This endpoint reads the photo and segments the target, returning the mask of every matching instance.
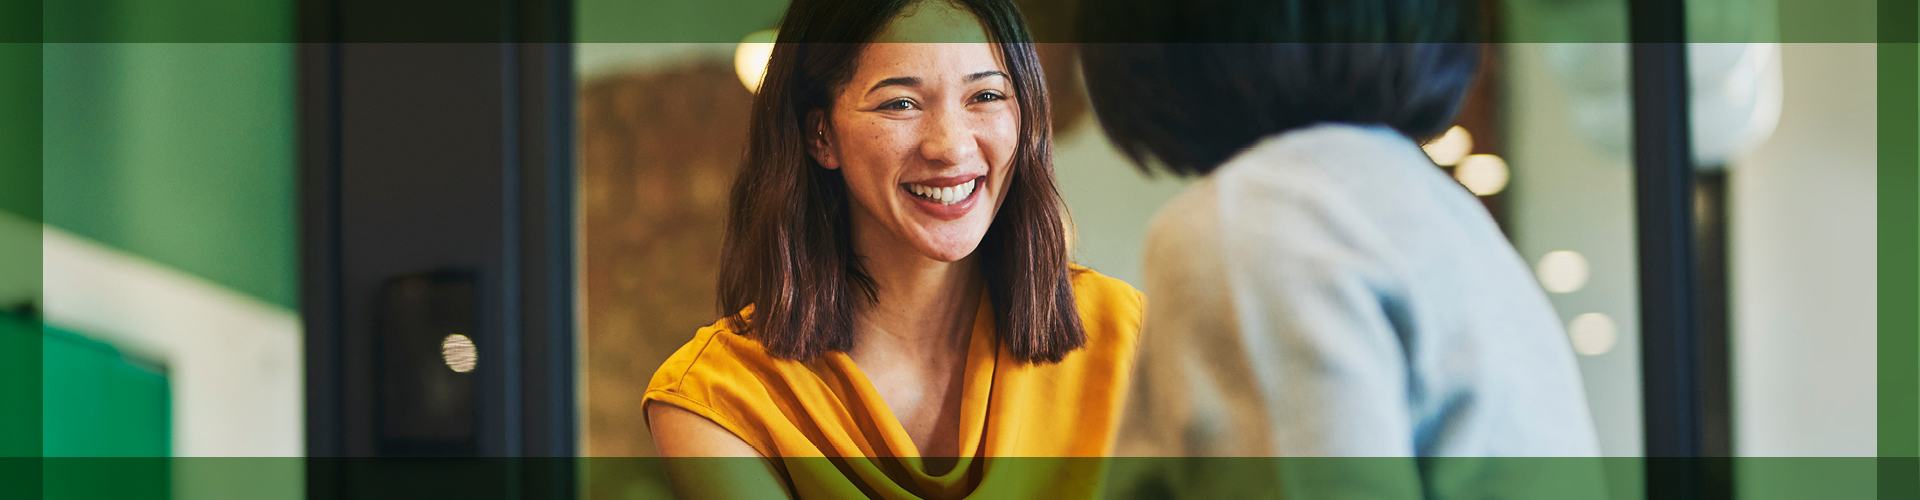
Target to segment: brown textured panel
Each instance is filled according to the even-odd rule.
[[[579,94],[580,146],[580,201],[583,212],[586,400],[586,456],[653,456],[655,452],[643,418],[639,399],[656,368],[699,329],[715,320],[715,284],[725,221],[727,191],[738,169],[745,142],[751,94],[740,84],[731,67],[711,63],[643,73],[609,76],[585,82]]]

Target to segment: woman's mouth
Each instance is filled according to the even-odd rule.
[[[940,205],[952,205],[969,199],[983,177],[978,177],[955,186],[938,187],[912,183],[903,184],[904,188],[912,195],[923,200]]]
[[[970,176],[961,175],[932,179],[924,179],[917,182],[900,184],[901,189],[909,194],[910,204],[934,219],[948,221],[956,220],[966,216],[985,195],[980,189],[986,176]]]

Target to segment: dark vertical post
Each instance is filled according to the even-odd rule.
[[[1705,412],[1702,403],[1702,348],[1697,307],[1699,286],[1693,225],[1694,185],[1690,132],[1684,7],[1680,0],[1632,0],[1629,4],[1634,121],[1636,200],[1640,289],[1644,428],[1648,499],[1691,499],[1708,497],[1707,482],[1698,458],[1706,455]]]
[[[1702,464],[1705,482],[1705,499],[1734,499],[1732,456],[1733,450],[1731,392],[1732,367],[1728,243],[1728,174],[1725,165],[1709,165],[1701,167],[1695,177],[1694,219],[1697,266],[1700,283],[1697,312],[1699,320],[1700,369],[1703,454]]]
[[[518,43],[514,45],[518,83],[517,139],[521,226],[520,248],[522,304],[522,434],[523,445],[522,498],[577,498],[578,473],[573,458],[577,453],[575,340],[575,208],[574,127],[576,115],[571,2],[560,0],[521,1],[515,17]]]
[[[320,499],[342,498],[337,486],[344,474],[339,462],[330,458],[344,456],[344,351],[339,320],[344,314],[340,300],[339,167],[340,75],[337,8],[333,0],[302,0],[297,4],[297,98],[299,130],[299,178],[300,257],[305,419],[306,497]]]
[[[419,491],[460,498],[575,498],[574,238],[572,9],[570,0],[423,1],[394,4],[363,0],[304,0],[300,3],[301,51],[303,314],[307,327],[308,498],[411,498]],[[415,328],[437,336],[465,332],[468,349],[478,348],[478,365],[467,365],[475,382],[468,407],[390,397],[388,389],[435,379],[382,364],[390,358],[414,368],[409,333],[388,318],[438,318],[471,316],[471,329]],[[443,275],[471,276],[466,295],[383,292],[387,284]],[[454,355],[435,349],[427,360],[433,374],[452,377]],[[470,415],[474,424],[421,427],[412,418],[450,422]],[[415,446],[428,438],[472,445],[437,447]],[[472,307],[442,307],[444,296]]]
[[[338,163],[339,139],[339,66],[337,44],[327,42],[334,39],[332,12],[323,2],[301,2],[298,53],[298,94],[300,146],[300,253],[306,419],[305,452],[308,457],[335,457],[343,455],[342,405],[343,356],[339,320],[343,313],[339,299],[340,287]],[[336,487],[342,475],[336,460],[308,460],[306,497],[322,499],[342,497]]]

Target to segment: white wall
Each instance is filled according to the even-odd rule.
[[[178,457],[297,457],[304,454],[303,366],[300,322],[298,314],[201,278],[48,226],[43,226],[43,273],[47,323],[89,334],[122,350],[166,363],[171,373],[172,451]]]
[[[1876,452],[1876,50],[1875,44],[1783,44],[1784,106],[1774,136],[1729,173],[1730,246],[1737,454],[1748,456],[1874,456]]]

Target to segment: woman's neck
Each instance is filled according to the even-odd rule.
[[[971,255],[953,263],[928,258],[910,243],[896,239],[892,233],[855,219],[853,241],[863,269],[874,282],[876,295],[874,303],[861,303],[854,316],[854,345],[847,355],[859,367],[911,439],[929,474],[945,474],[963,452],[960,448],[960,413],[972,329],[984,285],[977,258]]]
[[[855,352],[877,348],[888,352],[887,357],[902,356],[922,362],[951,357],[955,348],[964,356],[984,285],[977,257],[970,256],[955,262],[943,262],[926,257],[908,243],[899,241],[883,231],[855,231],[855,245],[863,269],[874,282],[877,301],[857,308],[855,318]]]

